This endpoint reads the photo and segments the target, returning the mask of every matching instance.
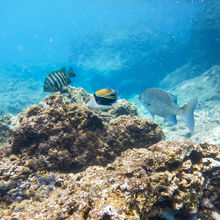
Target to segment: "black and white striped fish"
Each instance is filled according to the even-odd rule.
[[[74,77],[75,75],[75,74],[72,69],[72,67],[71,66],[67,73],[65,68],[60,69],[60,70],[49,73],[45,79],[44,84],[43,90],[46,92],[55,92],[63,89],[63,87],[64,87],[71,83],[70,77]]]

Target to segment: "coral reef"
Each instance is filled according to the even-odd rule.
[[[161,128],[153,122],[140,119],[136,117],[132,117],[126,116],[117,118],[110,124],[105,123],[101,117],[84,105],[78,104],[72,104],[66,105],[62,100],[62,96],[58,95],[52,95],[47,98],[46,105],[49,107],[41,107],[36,105],[29,108],[24,115],[20,117],[20,124],[13,132],[10,141],[10,148],[13,154],[22,154],[28,162],[30,167],[35,170],[45,169],[50,170],[71,171],[75,172],[84,169],[93,164],[103,165],[112,160],[123,151],[129,148],[136,147],[147,147],[159,141],[163,138],[163,134]]]
[[[133,149],[129,149],[125,151],[111,163],[106,166],[90,166],[85,170],[76,174],[61,172],[47,172],[43,171],[33,172],[24,164],[23,156],[19,157],[12,154],[7,160],[1,158],[1,180],[0,184],[1,202],[0,217],[3,219],[15,218],[30,219],[37,219],[41,218],[46,219],[163,219],[169,210],[171,209],[177,219],[185,219],[197,215],[198,219],[209,219],[215,220],[214,216],[220,212],[219,194],[220,184],[219,172],[220,160],[219,147],[214,145],[204,144],[198,145],[186,140],[176,140],[178,141],[160,142],[148,148]],[[11,165],[12,169],[9,168],[9,161]]]
[[[77,103],[81,104],[86,103],[88,102],[91,96],[90,94],[86,92],[83,88],[78,88],[70,86],[68,86],[64,88],[64,89],[57,93],[58,94],[62,95],[63,99],[63,101],[67,104],[73,103]]]
[[[11,116],[9,115],[7,115],[1,118],[0,119],[0,146],[3,142],[4,144],[11,135],[12,131],[10,128],[10,120]]]
[[[123,99],[118,101],[110,108],[105,110],[99,109],[95,109],[94,111],[98,114],[104,118],[102,119],[106,122],[109,122],[121,116],[138,116],[138,112],[136,106],[128,102],[127,100]]]
[[[121,99],[116,102],[111,108],[107,109],[93,109],[94,113],[95,112],[102,117],[105,122],[110,122],[110,121],[115,119],[120,116],[124,115],[133,116],[138,116],[138,112],[136,106],[130,103],[124,99]],[[63,98],[63,101],[67,104],[74,103],[78,103],[83,104],[88,102],[92,95],[88,93],[82,88],[78,88],[70,86],[68,86],[60,92],[57,94],[61,94]],[[50,96],[47,96],[43,102],[40,104],[44,104],[45,102]]]
[[[197,144],[187,140],[161,141],[163,137],[162,129],[152,121],[124,115],[106,120],[98,113],[90,109],[84,104],[75,103],[63,101],[62,94],[49,95],[40,105],[35,105],[29,108],[17,117],[10,119],[12,129],[12,134],[7,143],[2,144],[0,154],[0,219],[6,219],[123,219],[168,219],[168,215],[175,219],[202,219],[215,220],[220,212],[219,194],[220,190],[220,159],[219,146],[206,143]]]
[[[102,110],[96,109],[92,110],[98,115],[101,116],[103,121],[105,122],[109,122],[119,117],[120,116],[138,116],[138,112],[136,106],[123,99],[124,100],[120,100],[110,108],[108,109]],[[81,104],[85,106],[85,105],[91,97],[91,94],[87,93],[83,88],[79,88],[68,86],[61,91],[55,94],[63,96],[62,97],[63,101],[66,105],[73,103],[77,103]],[[1,132],[0,133],[0,144],[5,142],[7,139],[10,134],[11,136],[11,131],[15,129],[18,125],[19,127],[19,122],[23,116],[24,112],[24,111],[15,116],[8,115],[0,119]],[[47,108],[48,106],[48,100],[50,100],[53,95],[49,95],[44,98],[44,99],[38,106],[41,108]],[[39,108],[35,106],[33,109],[37,109]],[[1,115],[1,110],[0,113]]]

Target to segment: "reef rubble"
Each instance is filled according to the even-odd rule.
[[[220,159],[219,146],[206,143],[198,144],[185,140],[162,141],[164,136],[161,128],[155,122],[129,115],[112,116],[111,120],[106,120],[97,112],[88,108],[85,104],[66,102],[62,95],[58,93],[47,97],[41,104],[32,106],[18,116],[10,137],[7,142],[0,146],[0,219],[6,219],[122,219],[167,219],[168,215],[172,215],[174,219],[188,219],[193,218],[214,220],[220,212],[219,194],[220,190]]]

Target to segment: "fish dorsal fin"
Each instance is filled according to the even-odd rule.
[[[116,93],[113,89],[107,88],[106,89],[102,89],[96,92],[95,95],[100,97],[104,97],[110,99],[116,99]]]
[[[66,72],[66,68],[64,67],[60,69],[59,72],[61,72],[65,73]]]
[[[73,68],[71,67],[70,67],[67,73],[66,73],[68,77],[75,77],[77,75],[73,72]]]
[[[164,119],[173,125],[176,125],[177,123],[176,115],[172,115],[167,117]]]
[[[177,96],[171,93],[172,92],[167,92],[167,93],[173,101],[177,104]]]
[[[102,89],[96,92],[95,94],[98,96],[103,96],[111,92],[112,90],[109,88],[104,88],[106,89]]]

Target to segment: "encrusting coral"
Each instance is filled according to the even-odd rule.
[[[148,148],[132,149],[126,150],[111,163],[106,166],[91,166],[81,172],[75,173],[56,172],[52,173],[43,171],[34,173],[27,169],[25,174],[15,169],[14,173],[20,175],[20,182],[17,178],[17,183],[9,192],[7,196],[14,195],[15,199],[10,201],[7,206],[2,210],[0,216],[11,217],[16,217],[26,219],[36,219],[40,218],[49,219],[163,219],[170,208],[176,219],[186,219],[197,215],[198,219],[215,219],[213,216],[215,212],[219,212],[219,202],[218,195],[220,186],[219,177],[219,146],[204,144],[198,145],[186,140],[177,140],[179,141],[166,142],[162,141]],[[23,160],[16,157],[11,160],[16,161]]]
[[[0,146],[3,142],[4,144],[10,136],[12,132],[9,126],[10,126],[10,116],[8,115],[5,116],[0,118]]]
[[[34,106],[29,108],[20,120],[20,125],[13,131],[10,147],[13,154],[22,154],[28,162],[28,166],[35,170],[43,170],[41,169],[51,170],[70,171],[75,172],[82,170],[91,165],[104,165],[112,161],[123,151],[129,148],[136,147],[147,147],[159,141],[164,137],[161,129],[156,123],[134,117],[120,117],[109,124],[103,122],[102,118],[84,105],[78,104],[72,104],[66,105],[62,100],[62,96],[58,95],[52,95],[47,101],[47,107]]]
[[[116,119],[117,117],[126,115],[129,116],[138,116],[138,112],[136,106],[130,103],[126,100],[124,99],[120,99],[113,105],[108,109],[93,109],[96,113],[102,117],[105,122],[109,122],[112,120]],[[62,94],[63,100],[66,104],[77,103],[83,104],[88,102],[92,95],[86,92],[83,88],[78,88],[69,86],[57,94]]]
[[[214,220],[220,211],[219,193],[220,189],[220,161],[219,146],[205,143],[199,145],[187,140],[161,141],[163,137],[162,129],[154,122],[141,119],[137,117],[122,116],[106,120],[98,113],[90,109],[85,104],[68,103],[64,101],[62,95],[49,95],[41,104],[30,107],[25,113],[20,115],[16,126],[9,141],[1,146],[0,155],[0,219],[7,219],[107,219],[167,219],[168,215],[175,219],[203,219]]]

